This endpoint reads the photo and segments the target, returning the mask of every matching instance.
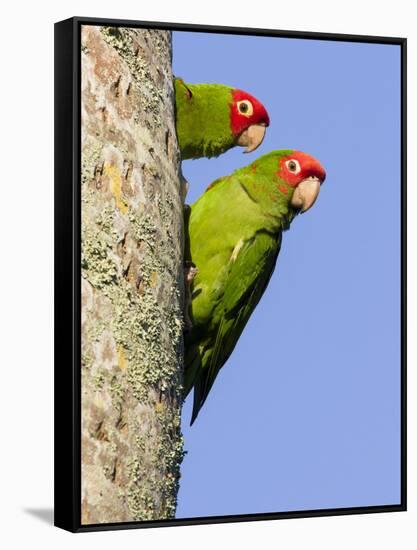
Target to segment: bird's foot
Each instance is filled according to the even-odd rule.
[[[185,261],[184,266],[184,276],[185,292],[184,315],[184,332],[189,332],[193,329],[193,324],[191,318],[190,312],[192,300],[192,295],[191,291],[192,283],[199,270],[192,261]]]
[[[189,290],[192,282],[199,271],[198,269],[193,262],[189,261],[185,261],[184,270],[184,278],[186,289]]]

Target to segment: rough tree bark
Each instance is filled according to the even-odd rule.
[[[183,444],[180,426],[182,366],[182,287],[182,207],[180,197],[180,158],[174,126],[174,98],[171,67],[171,34],[165,31],[85,26],[82,30],[82,437],[82,524],[170,518],[175,514],[180,465],[183,457]]]

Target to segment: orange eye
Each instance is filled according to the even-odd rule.
[[[285,162],[287,169],[292,173],[297,174],[302,170],[298,161],[294,159],[291,159]]]
[[[252,116],[253,112],[253,107],[252,103],[248,100],[242,100],[237,102],[237,106],[239,113],[243,115],[244,116],[248,117]]]

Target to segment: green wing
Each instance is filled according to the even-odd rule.
[[[209,332],[209,337],[188,353],[186,359],[186,384],[186,392],[190,391],[192,384],[194,384],[194,400],[191,424],[193,423],[206,399],[209,392],[219,371],[231,354],[245,326],[266,288],[275,266],[281,243],[281,234],[274,234],[264,231],[259,231],[251,239],[244,242],[239,250],[233,254],[229,261],[229,269],[224,285],[224,292],[216,306]]]

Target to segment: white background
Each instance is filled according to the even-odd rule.
[[[30,2],[12,0],[2,6],[1,40],[0,132],[2,155],[0,175],[1,209],[1,326],[0,447],[0,542],[3,548],[64,548],[117,547],[166,548],[266,548],[279,546],[286,549],[311,548],[316,549],[415,548],[417,536],[416,435],[416,345],[412,338],[416,331],[416,219],[413,215],[416,203],[417,33],[411,0],[386,1],[352,0],[342,2],[319,0],[298,0],[282,2],[261,0],[255,2],[214,0],[187,2],[178,0],[141,2],[90,0],[87,7],[85,0]],[[284,520],[277,521],[79,534],[74,535],[52,527],[53,481],[53,176],[53,23],[74,15],[179,22],[408,37],[409,65],[409,127],[408,146],[409,156],[408,193],[409,215],[409,385],[409,511],[400,513]],[[270,70],[277,70],[277,87],[281,59]],[[381,163],[389,152],[381,150]]]

